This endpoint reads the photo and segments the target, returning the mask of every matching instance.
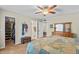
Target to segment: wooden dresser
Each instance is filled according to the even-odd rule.
[[[69,32],[54,32],[51,34],[56,35],[58,35],[66,37],[73,37],[73,33]]]

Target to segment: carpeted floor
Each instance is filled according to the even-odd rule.
[[[2,49],[0,49],[0,54],[25,54],[26,53],[26,49],[27,43],[23,44],[15,45],[11,40],[7,40],[6,43],[6,48]]]

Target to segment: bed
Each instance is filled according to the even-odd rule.
[[[40,38],[37,40],[32,41],[28,43],[26,50],[26,53],[29,54],[76,54],[77,52],[78,51],[79,51],[79,50],[77,50],[76,46],[77,46],[75,43],[75,38],[64,37],[55,35],[55,36],[50,37]]]

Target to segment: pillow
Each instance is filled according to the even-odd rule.
[[[39,54],[49,54],[46,50],[42,49],[40,49]]]

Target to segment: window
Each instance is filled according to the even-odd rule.
[[[71,32],[71,22],[66,22],[68,23],[58,23],[54,24],[54,31],[58,31],[65,32]]]
[[[63,24],[57,24],[56,27],[56,31],[63,31]]]

